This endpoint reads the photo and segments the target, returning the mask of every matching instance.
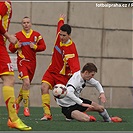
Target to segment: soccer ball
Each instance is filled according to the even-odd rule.
[[[67,93],[67,89],[65,85],[61,84],[56,84],[53,89],[52,94],[53,92],[54,97],[61,99],[65,97]]]

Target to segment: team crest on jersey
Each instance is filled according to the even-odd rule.
[[[34,41],[36,44],[37,40],[37,36],[34,36]]]

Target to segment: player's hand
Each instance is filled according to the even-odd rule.
[[[60,18],[63,18],[65,20],[66,15],[64,14],[60,14]]]
[[[30,44],[30,48],[34,48],[34,45],[31,41]]]
[[[106,98],[104,93],[101,93],[99,97],[102,103],[105,103],[106,102]]]
[[[95,107],[93,106],[88,104],[88,108],[93,109]]]
[[[89,104],[82,103],[81,105],[84,107],[89,107],[87,108],[93,109],[95,107]]]
[[[21,48],[22,44],[19,40],[15,45],[16,48]]]
[[[37,47],[34,43],[30,42],[30,48],[31,48],[35,50],[37,49]]]

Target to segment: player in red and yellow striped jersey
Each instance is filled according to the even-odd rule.
[[[8,112],[8,115],[9,117],[7,125],[12,128],[16,128],[20,130],[31,130],[31,127],[28,126],[24,124],[18,116],[17,117],[16,111],[14,107],[15,100],[14,91],[14,72],[11,63],[11,61],[6,48],[6,41],[8,38],[8,41],[14,44],[17,42],[17,38],[14,36],[9,34],[8,31],[9,26],[11,17],[12,15],[12,8],[10,0],[6,1],[3,0],[3,2],[0,2],[0,78],[1,78],[3,82],[3,86],[2,88],[4,100],[5,101]]]
[[[80,70],[80,65],[78,57],[78,55],[75,44],[70,37],[71,33],[71,29],[70,25],[66,24],[64,24],[65,15],[63,14],[61,14],[58,22],[57,31],[57,35],[54,47],[53,52],[51,63],[49,67],[43,76],[42,81],[41,91],[42,93],[42,103],[44,112],[44,116],[40,119],[43,120],[50,120],[52,119],[52,115],[50,109],[50,100],[49,89],[52,89],[54,86],[55,85],[60,83],[66,85],[67,82],[71,76],[71,75]]]
[[[19,77],[22,81],[23,79],[22,89],[21,87],[20,92],[18,98],[16,99],[17,111],[19,108],[19,104],[23,98],[24,108],[24,115],[26,116],[30,116],[30,112],[28,107],[29,103],[29,94],[30,84],[33,78],[35,72],[36,66],[36,52],[40,52],[45,50],[46,48],[46,46],[43,38],[40,33],[31,29],[31,21],[29,17],[24,17],[22,20],[22,27],[23,27],[22,31],[20,31],[16,33],[16,38],[17,36],[18,41],[15,45],[11,43],[9,46],[10,51],[13,53],[15,53],[17,50],[17,64],[19,73]]]

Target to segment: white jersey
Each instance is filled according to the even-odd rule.
[[[83,102],[79,97],[81,92],[85,86],[86,82],[87,83],[95,87],[100,93],[104,92],[104,91],[100,83],[98,82],[100,81],[98,81],[93,78],[92,78],[89,80],[84,81],[82,77],[81,76],[81,71],[76,71],[78,72],[75,72],[71,78],[69,80],[66,86],[67,86],[67,93],[66,97],[65,97],[61,99],[56,98],[57,104],[63,107],[68,107],[76,104],[76,103],[80,105],[81,105],[82,101]]]

